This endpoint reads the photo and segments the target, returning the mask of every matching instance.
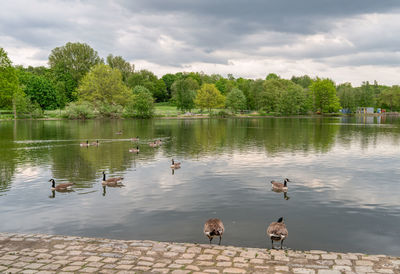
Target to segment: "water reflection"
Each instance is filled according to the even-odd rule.
[[[400,254],[400,231],[393,229],[400,226],[400,202],[397,194],[400,190],[398,182],[400,161],[399,157],[400,121],[392,117],[361,121],[354,117],[340,118],[217,119],[187,120],[171,120],[41,121],[0,122],[0,219],[7,219],[1,230],[10,231],[69,234],[130,239],[146,239],[197,242],[205,242],[202,233],[197,233],[200,221],[216,215],[222,218],[227,229],[226,244],[265,247],[265,228],[268,220],[277,214],[284,216],[292,234],[286,245],[294,249],[321,249],[375,253]],[[67,181],[74,182],[74,193],[51,193],[49,200],[49,187],[47,180],[52,177],[61,182]],[[265,178],[285,178],[286,176],[294,180],[289,186],[290,192],[271,192]],[[102,186],[102,170],[116,177],[124,177],[125,188]],[[172,157],[184,161],[184,168],[176,171],[170,167]],[[80,142],[99,140],[100,146],[80,147]],[[310,236],[307,230],[312,225],[318,232]],[[393,228],[383,235],[380,231],[382,226]],[[130,153],[129,149],[140,146],[140,153]],[[183,230],[178,235],[173,232],[177,225]],[[68,216],[61,214],[66,206],[69,210]],[[250,235],[242,235],[249,230],[255,232]],[[371,236],[380,234],[379,240]],[[157,147],[147,145],[155,142]]]

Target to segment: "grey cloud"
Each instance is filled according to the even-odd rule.
[[[234,59],[259,60],[278,57],[289,62],[306,59],[332,66],[364,64],[376,64],[392,66],[398,60],[395,53],[400,47],[400,38],[396,35],[400,29],[395,20],[399,16],[400,2],[396,0],[336,0],[311,0],[303,1],[283,0],[279,1],[265,0],[246,1],[242,0],[198,1],[175,0],[135,1],[122,0],[116,1],[31,1],[17,0],[4,3],[4,9],[0,10],[0,45],[6,47],[11,46],[7,39],[1,37],[13,37],[13,46],[36,48],[40,51],[32,57],[45,61],[53,48],[69,42],[85,42],[92,46],[103,58],[109,54],[121,55],[128,60],[142,60],[163,66],[183,68],[193,63],[229,64]],[[367,14],[392,14],[394,23],[382,23],[378,19],[372,29],[363,17]],[[322,35],[326,41],[318,42],[312,40],[314,35]],[[334,44],[335,39],[344,39],[341,43]],[[366,25],[359,25],[358,19]]]

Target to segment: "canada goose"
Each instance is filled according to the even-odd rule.
[[[208,220],[207,220],[204,226],[204,234],[210,239],[210,245],[213,238],[213,237],[218,236],[219,236],[220,240],[219,241],[219,245],[221,244],[222,236],[224,232],[224,226],[221,220],[217,218],[213,218]]]
[[[49,182],[53,183],[52,184],[51,190],[62,191],[68,190],[72,188],[73,183],[63,183],[56,185],[55,186],[55,181],[54,179],[50,179]]]
[[[140,149],[139,151],[139,146],[138,146],[135,148],[129,149],[129,152],[135,153],[139,153]]]
[[[287,191],[288,190],[287,183],[288,182],[289,182],[291,181],[287,178],[285,178],[284,181],[284,183],[282,183],[275,181],[271,181],[272,188],[275,190]]]
[[[99,142],[97,139],[96,142],[93,142],[89,145],[94,146],[99,146]]]
[[[180,162],[175,162],[173,158],[172,161],[171,168],[174,169],[179,169],[181,164]]]
[[[281,243],[281,250],[282,248],[283,242],[288,236],[288,231],[284,222],[283,221],[283,217],[280,217],[277,222],[273,222],[269,225],[267,229],[267,234],[269,238],[270,236],[272,246],[272,250],[274,248],[273,243],[275,241],[280,241]]]
[[[106,175],[104,171],[103,172],[103,179],[102,183],[103,185],[112,186],[117,186],[122,184],[121,182],[123,179],[123,177],[115,177],[106,179]]]
[[[135,137],[137,138],[131,138],[131,141],[136,142],[140,141],[139,140],[139,136]]]
[[[80,143],[81,148],[82,147],[86,147],[90,146],[89,142],[87,139],[86,143]]]
[[[156,141],[149,143],[149,146],[152,147],[158,147],[158,143],[157,145]]]

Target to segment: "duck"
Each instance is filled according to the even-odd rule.
[[[57,191],[63,191],[70,190],[72,187],[73,183],[67,182],[69,183],[61,183],[57,185],[56,186],[55,181],[54,179],[50,179],[49,182],[53,183],[52,184],[51,190],[54,191],[54,190]]]
[[[174,169],[179,169],[181,166],[180,167],[181,163],[179,162],[175,162],[173,158],[171,161],[172,161],[171,168]]]
[[[272,188],[275,190],[282,191],[286,191],[288,190],[287,183],[288,182],[289,182],[291,181],[287,178],[285,178],[284,181],[284,183],[282,183],[275,181],[271,181]]]
[[[129,152],[134,153],[139,153],[140,149],[139,151],[139,146],[138,146],[135,148],[129,149]]]
[[[90,146],[89,142],[90,141],[86,140],[86,143],[80,143],[81,148],[82,147],[86,147]]]
[[[97,139],[96,142],[93,142],[89,145],[94,146],[99,146],[99,142]]]
[[[136,136],[136,138],[131,138],[131,141],[136,142],[140,141],[139,140],[139,136]]]
[[[210,245],[212,240],[215,236],[219,236],[220,240],[219,241],[219,245],[221,244],[222,236],[224,232],[224,226],[221,220],[217,218],[211,218],[205,222],[203,233],[210,239]]]
[[[284,222],[283,221],[283,217],[280,217],[277,222],[273,222],[268,226],[267,231],[267,235],[271,240],[272,249],[274,249],[273,241],[280,241],[281,243],[281,250],[283,247],[283,242],[288,236],[288,231]]]
[[[122,184],[123,177],[115,177],[106,179],[106,175],[104,171],[103,172],[103,178],[102,185],[113,186],[117,186]]]

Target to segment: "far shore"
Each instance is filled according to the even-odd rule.
[[[236,118],[240,119],[247,118],[306,118],[332,117],[342,117],[365,116],[373,117],[386,116],[400,116],[400,113],[396,112],[389,112],[385,113],[358,113],[344,114],[340,113],[324,114],[302,115],[276,115],[272,114],[260,115],[228,115],[224,116],[216,115],[211,116],[208,114],[181,115],[173,116],[155,116],[148,119],[159,120],[163,120],[198,119],[219,119]],[[60,117],[51,117],[29,118],[19,118],[15,119],[11,117],[4,118],[0,117],[0,121],[25,120],[42,120],[46,121],[61,120],[142,120],[142,118],[127,118],[121,117],[117,118],[97,117],[92,118],[88,119],[72,119]]]

